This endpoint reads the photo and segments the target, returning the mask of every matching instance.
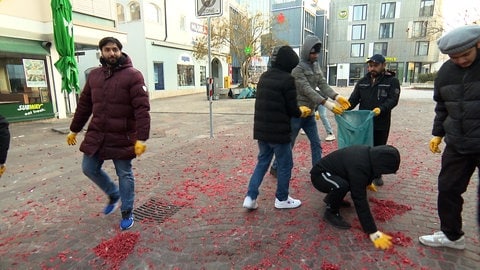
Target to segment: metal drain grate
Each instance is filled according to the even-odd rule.
[[[139,221],[148,222],[162,223],[168,218],[172,216],[179,211],[182,207],[169,204],[165,202],[155,198],[150,198],[149,200],[138,208],[134,209],[134,214],[135,220]]]

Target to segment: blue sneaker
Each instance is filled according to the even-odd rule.
[[[114,198],[110,197],[110,199],[109,204],[105,207],[103,212],[104,212],[105,215],[109,215],[115,211],[118,207],[119,201],[119,197]]]
[[[120,226],[121,230],[127,230],[131,228],[134,224],[134,216],[131,210],[127,211],[122,211],[122,219],[120,223]]]

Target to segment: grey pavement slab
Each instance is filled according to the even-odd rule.
[[[302,200],[302,207],[292,210],[278,210],[274,208],[275,179],[267,174],[261,187],[258,210],[250,212],[241,207],[249,179],[256,162],[257,146],[252,137],[254,99],[237,100],[224,99],[208,102],[204,93],[153,100],[151,137],[147,142],[147,152],[133,162],[136,181],[136,208],[146,207],[154,212],[151,219],[137,220],[133,228],[125,232],[119,231],[120,212],[104,217],[101,212],[108,199],[81,172],[81,154],[76,146],[67,146],[65,136],[70,119],[60,119],[11,124],[12,141],[5,174],[0,180],[0,269],[480,269],[480,246],[476,216],[478,177],[474,176],[464,196],[465,202],[463,216],[467,247],[464,251],[421,246],[417,237],[439,229],[436,208],[436,179],[440,166],[440,155],[431,154],[428,148],[434,105],[431,91],[404,89],[398,106],[393,113],[393,122],[389,143],[399,148],[402,156],[401,168],[397,174],[384,176],[385,183],[377,193],[369,193],[372,209],[379,229],[394,236],[395,247],[388,251],[376,250],[360,228],[354,209],[346,209],[341,212],[354,226],[345,231],[332,228],[321,219],[324,210],[323,195],[313,188],[308,177],[311,166],[309,143],[305,136],[299,135],[294,151],[294,168],[290,188],[291,196]],[[336,142],[322,142],[323,153],[327,154],[337,148]],[[111,162],[107,161],[104,167],[113,178],[114,172]],[[338,92],[348,96],[352,88],[337,88]],[[318,121],[321,138],[326,135]],[[332,125],[336,127],[333,115],[329,114]],[[211,137],[210,115],[213,128]]]

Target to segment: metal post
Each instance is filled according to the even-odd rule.
[[[211,55],[211,17],[208,17],[208,58],[209,74],[209,78],[213,79],[212,74]],[[213,118],[212,107],[213,99],[212,101],[214,92],[211,93],[209,92],[209,105],[210,125],[210,138],[213,138]],[[212,82],[211,88],[213,88],[214,82]],[[213,91],[213,89],[209,89],[209,91],[212,91]]]

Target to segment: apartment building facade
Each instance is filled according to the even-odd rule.
[[[443,25],[441,14],[442,0],[412,0],[392,1],[362,0],[335,0],[330,2],[328,75],[328,80],[331,85],[344,86],[353,86],[366,72],[366,59],[375,54],[381,54],[386,57],[388,69],[395,71],[398,79],[404,84],[417,83],[419,74],[431,72],[434,64],[439,61],[439,53],[435,43],[442,33]]]
[[[86,77],[91,69],[99,66],[100,53],[97,48],[98,41],[105,36],[117,37],[124,45],[123,51],[131,57],[135,67],[143,73],[151,98],[178,95],[205,91],[206,78],[210,76],[215,78],[216,87],[223,87],[223,77],[228,74],[228,65],[226,61],[229,48],[212,51],[211,66],[206,59],[194,59],[192,50],[196,37],[208,35],[206,19],[196,17],[196,5],[190,1],[158,0],[71,0],[73,11],[73,31],[79,75],[80,90],[85,83]],[[75,111],[78,94],[61,92],[61,76],[54,65],[59,58],[55,45],[53,34],[52,13],[49,0],[1,0],[0,5],[0,113],[12,122],[26,121],[53,118],[64,118]],[[36,72],[35,81],[27,76]],[[220,1],[225,7],[229,5],[228,1]]]

